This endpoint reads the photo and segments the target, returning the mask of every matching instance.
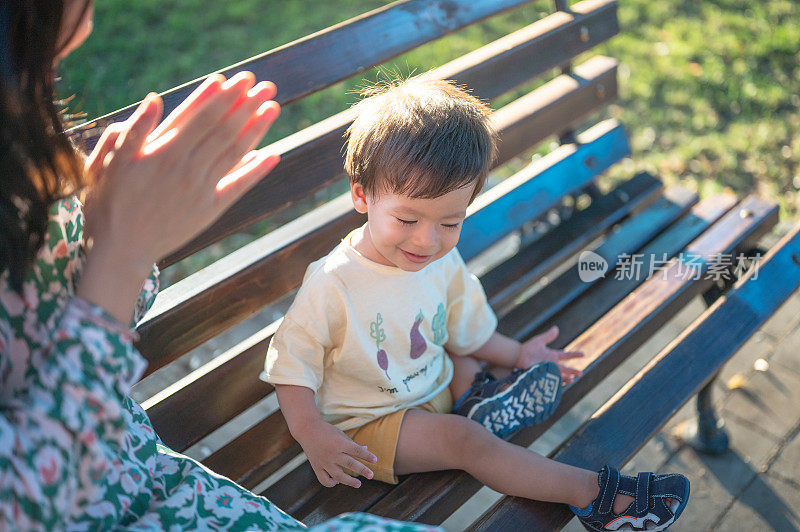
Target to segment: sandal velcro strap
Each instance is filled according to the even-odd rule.
[[[636,515],[641,516],[648,510],[650,498],[650,485],[653,475],[651,472],[640,472],[637,476],[637,485],[635,501]]]
[[[620,477],[619,471],[615,468],[606,465],[599,473],[599,483],[601,488],[599,504],[597,508],[598,513],[602,515],[608,514],[612,512],[614,501],[619,487]]]

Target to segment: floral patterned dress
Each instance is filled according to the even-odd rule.
[[[21,297],[9,287],[7,273],[0,275],[0,530],[105,530],[119,528],[134,530],[298,530],[307,528],[269,502],[162,444],[143,409],[129,397],[129,390],[145,369],[145,362],[132,344],[135,335],[99,308],[73,295],[84,259],[81,204],[69,198],[58,202],[51,210],[46,241],[24,283]],[[347,514],[313,528],[323,530],[431,530],[425,526],[386,520],[366,514]],[[146,281],[136,306],[134,319],[138,319],[152,303],[158,288],[157,269]]]

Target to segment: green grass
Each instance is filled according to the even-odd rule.
[[[800,4],[793,0],[721,0],[700,2],[687,0],[620,0],[621,33],[596,51],[620,60],[620,100],[602,113],[619,119],[628,128],[634,158],[610,171],[607,182],[629,177],[633,171],[648,170],[669,183],[681,183],[700,192],[701,196],[729,188],[741,196],[755,192],[779,201],[784,219],[796,219],[800,211],[800,36]],[[101,0],[97,3],[95,31],[89,41],[62,64],[61,95],[78,94],[72,108],[96,117],[139,100],[149,91],[162,91],[385,4],[378,0],[341,0],[336,2],[229,0],[220,3],[197,0],[154,1]],[[402,56],[389,64],[402,72],[421,72],[436,66],[546,15],[552,3],[540,0],[524,8],[485,21]],[[347,107],[357,99],[353,92],[362,81],[361,75],[286,107],[268,139],[280,138]],[[223,254],[228,245],[216,246],[215,254]]]

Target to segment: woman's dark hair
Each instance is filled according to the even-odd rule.
[[[79,155],[66,135],[54,93],[54,62],[62,47],[69,43],[85,13],[91,6],[91,0],[84,0],[83,13],[67,38],[59,35],[66,2],[77,2],[81,0],[2,0],[0,4],[0,275],[8,269],[10,286],[20,292],[24,278],[44,240],[50,206],[56,201],[76,192],[84,186],[83,166]]]

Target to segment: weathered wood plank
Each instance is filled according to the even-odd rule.
[[[150,371],[205,340],[298,285],[308,263],[322,256],[342,238],[348,230],[364,220],[351,214],[350,200],[347,194],[277,231],[234,253],[162,293],[139,327],[141,338],[138,345],[151,362]],[[198,370],[148,404],[150,415],[163,440],[176,449],[185,449],[265,395],[267,389],[256,378],[258,365],[262,364],[269,338],[265,336],[260,342],[245,349],[238,356],[228,355],[212,362],[215,371]],[[509,219],[510,226],[541,215],[553,201],[570,190],[584,185],[595,176],[594,170],[605,168],[628,152],[622,129],[614,120],[596,125],[579,137],[583,144],[579,148],[564,146],[547,157],[531,171],[525,170],[478,198],[475,208],[470,211],[464,225],[464,234],[471,239],[487,222],[487,216],[498,217],[492,206],[481,198],[488,195],[502,206],[505,196],[547,198],[547,202],[538,202]],[[211,397],[223,389],[225,397],[208,409],[196,401],[197,397]],[[191,428],[181,426],[180,419],[196,419]],[[500,232],[491,239],[482,238],[486,246],[506,233]],[[590,157],[596,162],[590,171],[583,162]],[[174,297],[177,303],[163,303]]]
[[[619,33],[616,0],[586,0],[573,5],[569,12],[557,12],[424,74],[423,77],[434,79],[451,79],[471,89],[473,93],[483,99],[491,100],[555,67],[561,66],[573,58]]]
[[[591,242],[605,233],[624,218],[649,206],[661,195],[662,186],[659,180],[646,173],[641,173],[624,182],[616,189],[592,202],[587,208],[574,214],[555,228],[531,244],[523,247],[507,260],[483,275],[481,281],[491,305],[499,311],[511,304],[512,300],[535,280],[549,273]]]
[[[624,279],[626,291],[615,284],[617,273],[615,269],[624,257],[629,241],[637,242],[636,250],[658,235],[660,227],[648,224],[641,216],[626,220],[619,232],[612,235],[602,245],[593,251],[610,265],[605,280],[599,278],[593,282],[585,282],[581,279],[577,264],[554,280],[534,296],[521,303],[505,316],[500,332],[525,338],[530,336],[545,323],[569,305],[570,315],[580,323],[585,324],[587,314],[599,318],[598,310],[591,301],[597,298],[587,298],[587,303],[575,302],[578,294],[589,292],[595,285],[604,285],[603,291],[608,295],[617,294],[626,294],[636,287],[647,274],[647,270],[637,279]],[[688,216],[678,221],[676,231],[670,231],[659,236],[656,241],[640,250],[643,261],[649,265],[655,254],[661,254],[670,257],[682,250],[687,243],[686,236],[696,236],[736,204],[734,195],[721,195],[706,200]],[[649,218],[663,217],[673,209],[676,201],[665,198],[656,208],[647,212]],[[563,332],[575,333],[571,337],[576,337],[581,332],[561,325]]]
[[[722,366],[800,285],[800,225],[796,227],[769,251],[760,264],[757,275],[753,272],[739,281],[731,292],[720,298],[689,327],[663,350],[613,397],[564,445],[551,456],[556,460],[584,468],[598,469],[607,462],[618,467],[627,462],[646,441],[651,438],[670,417],[717,373]],[[574,515],[566,506],[532,501],[519,498],[504,497],[485,513],[469,530],[560,530]],[[649,401],[646,412],[639,408],[644,397],[660,397],[659,401]],[[622,432],[615,429],[623,425],[627,428]]]
[[[271,393],[274,387],[256,378],[263,369],[266,351],[270,340],[280,322],[275,322],[181,379],[140,404],[147,412],[155,429],[163,441],[171,448],[182,451]],[[190,425],[185,420],[194,420]]]
[[[459,243],[457,247],[465,261],[469,261],[481,252],[528,221],[542,214],[564,197],[577,191],[586,186],[598,175],[630,153],[625,130],[612,120],[598,125],[586,132],[584,138],[589,139],[587,143],[564,145],[482,194],[470,207],[469,223],[464,225]]]

